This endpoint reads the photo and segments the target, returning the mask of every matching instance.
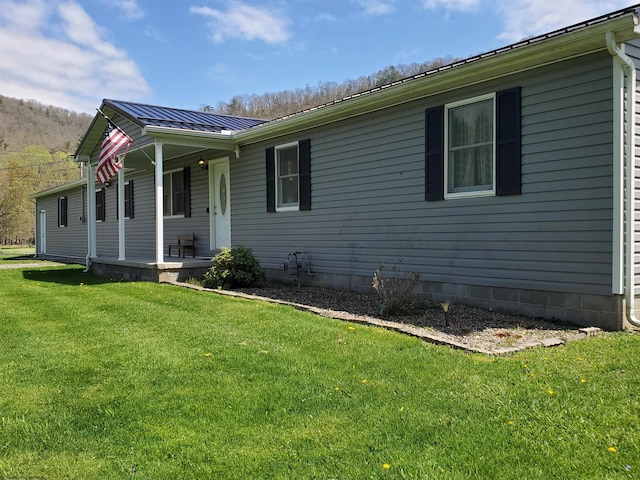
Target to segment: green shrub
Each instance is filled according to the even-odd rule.
[[[385,275],[382,264],[376,271],[373,276],[372,285],[382,300],[382,304],[380,308],[380,313],[387,316],[398,315],[406,315],[412,313],[417,306],[417,302],[413,294],[413,291],[420,281],[420,274],[416,272],[410,272],[401,274],[397,266],[392,267],[392,272],[390,276]]]
[[[220,252],[213,259],[214,264],[209,271],[204,274],[203,279],[203,286],[209,288],[216,288],[227,289],[249,287],[258,285],[264,281],[266,277],[250,248],[242,246],[232,248],[222,247]]]

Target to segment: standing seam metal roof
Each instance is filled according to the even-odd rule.
[[[103,103],[122,113],[141,126],[156,126],[208,132],[220,132],[224,130],[236,131],[241,130],[264,123],[265,120],[216,114],[204,112],[149,105],[129,102],[105,99]]]

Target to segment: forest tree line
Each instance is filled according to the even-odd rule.
[[[303,88],[270,93],[236,95],[226,102],[219,102],[215,105],[202,105],[200,109],[205,112],[264,119],[275,119],[338,100],[365,91],[395,82],[402,79],[449,64],[454,63],[457,59],[450,57],[440,57],[424,63],[401,64],[394,66],[389,66],[373,74],[346,81],[342,83],[330,82],[320,82],[315,86],[307,86]]]
[[[0,96],[0,245],[15,244],[25,245],[33,243],[35,220],[35,203],[30,198],[34,193],[81,178],[79,166],[72,160],[72,155],[81,137],[88,127],[93,117],[87,114],[75,112],[31,100],[21,100]]]

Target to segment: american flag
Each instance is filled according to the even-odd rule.
[[[122,167],[122,162],[126,154],[126,150],[122,155],[117,153],[125,147],[128,149],[133,140],[123,131],[119,127],[110,125],[104,138],[100,152],[98,165],[96,171],[96,178],[100,183],[104,183],[111,178],[115,176]]]

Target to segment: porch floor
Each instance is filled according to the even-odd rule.
[[[91,259],[91,267],[94,274],[123,280],[163,282],[182,281],[203,275],[213,264],[211,259],[201,258],[186,258],[165,256],[162,263],[156,263],[155,259],[131,259],[121,260],[105,257]]]

